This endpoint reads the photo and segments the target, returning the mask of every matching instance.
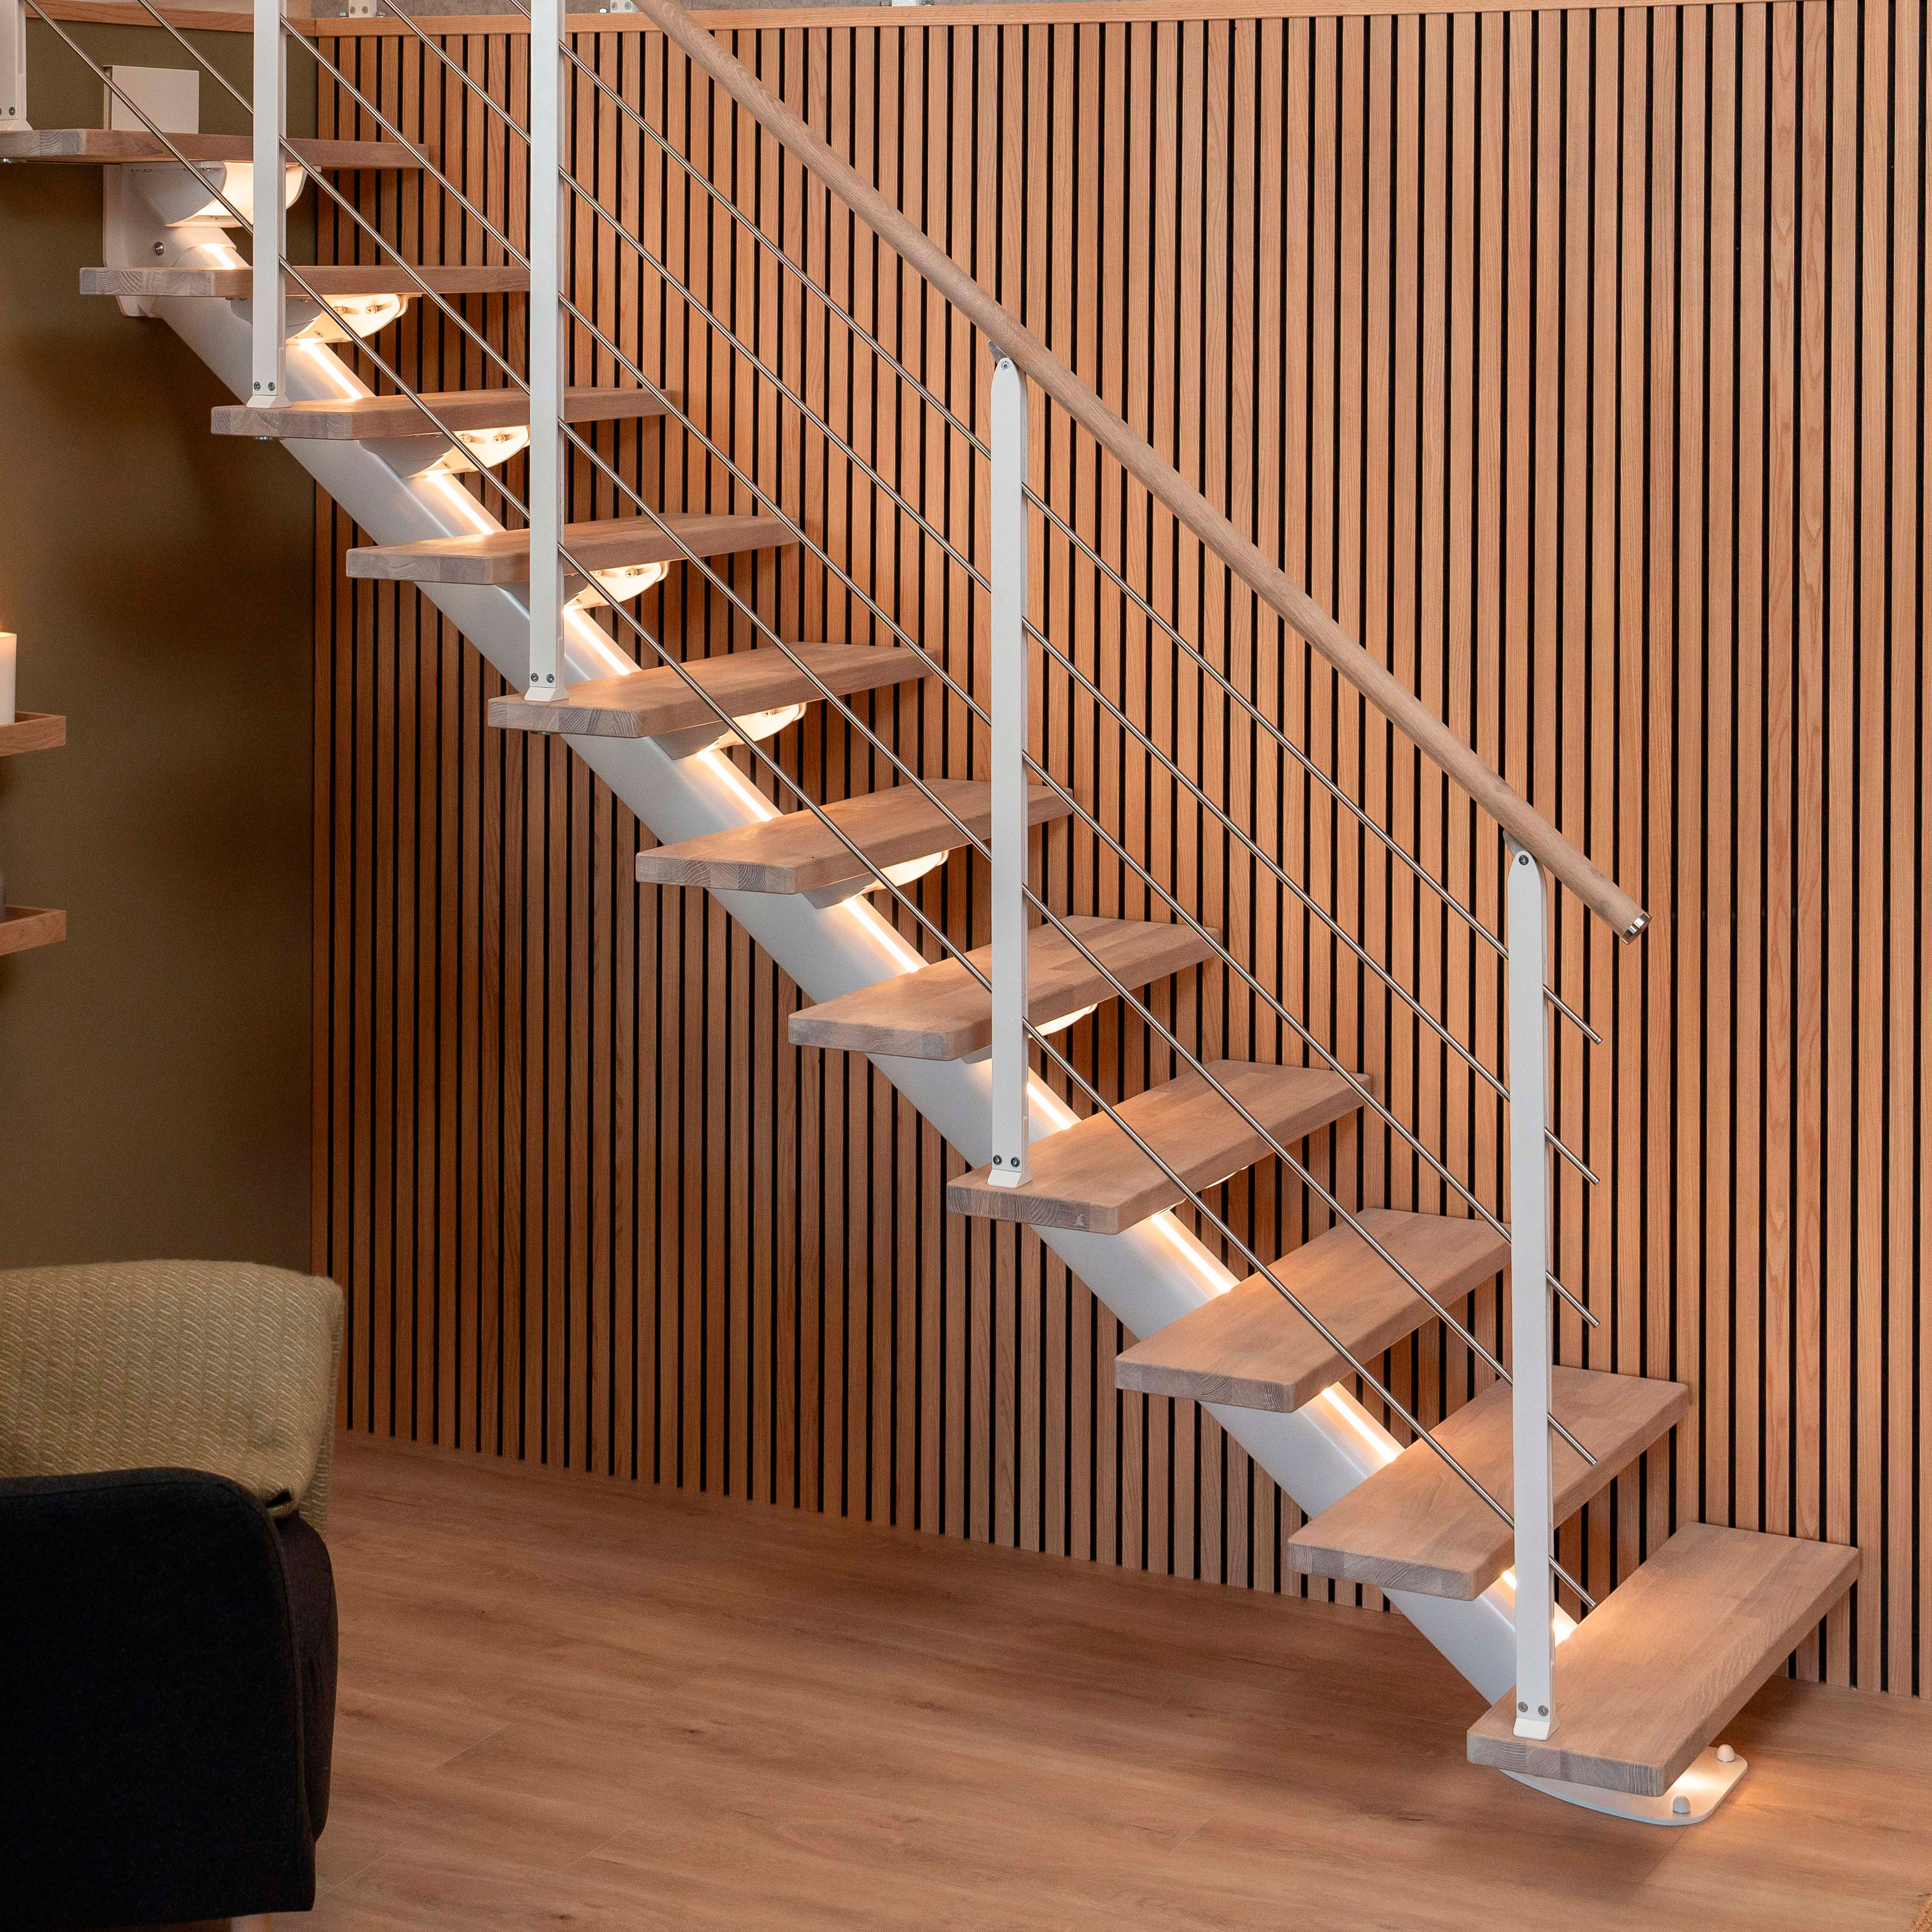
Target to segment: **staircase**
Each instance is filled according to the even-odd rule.
[[[244,142],[148,128],[145,134],[26,128],[22,64],[0,65],[0,160],[130,171],[110,200],[114,254],[81,285],[163,320],[244,400],[214,411],[214,433],[280,440],[376,541],[348,556],[350,578],[420,585],[520,693],[490,702],[492,727],[565,737],[661,842],[637,863],[641,884],[711,890],[807,994],[788,1030],[797,1046],[869,1055],[974,1166],[946,1190],[954,1212],[1034,1227],[1140,1340],[1119,1358],[1119,1386],[1204,1403],[1310,1515],[1289,1547],[1298,1570],[1385,1592],[1492,1704],[1468,1732],[1468,1756],[1571,1802],[1662,1825],[1706,1820],[1745,1768],[1717,1742],[1724,1725],[1856,1580],[1856,1551],[1689,1522],[1594,1606],[1555,1566],[1557,1532],[1684,1418],[1693,1395],[1684,1384],[1556,1364],[1551,1294],[1587,1315],[1587,1286],[1547,1280],[1549,1162],[1577,1158],[1548,1136],[1543,1076],[1550,1028],[1580,1023],[1544,986],[1546,878],[1639,944],[1642,910],[1234,531],[1087,388],[669,0],[643,0],[666,34],[974,325],[994,354],[991,708],[868,597],[781,502],[724,515],[657,508],[604,469],[632,513],[565,521],[560,453],[595,456],[580,432],[597,422],[658,415],[730,460],[560,290],[547,194],[528,237],[499,235],[508,265],[290,266],[280,245],[244,262],[231,236],[307,180],[436,164],[407,141],[284,142],[272,124]],[[1052,909],[1030,882],[1029,834],[1051,821],[1106,828],[1028,752],[1029,652],[1071,677],[1078,669],[1028,618],[1028,528],[1035,512],[1137,598],[1141,593],[1028,489],[1026,412],[1036,399],[1064,410],[1452,776],[1502,830],[1510,978],[1510,1221],[1458,1181],[1360,1071],[1342,1064],[1250,978],[1310,1052],[1304,1066],[1197,1058],[1160,1022],[1150,992],[1207,964],[1246,976],[1227,936],[1168,898],[1169,917],[1137,920]],[[463,297],[532,291],[530,366],[484,388],[412,393],[377,346],[403,302],[432,302],[460,327]],[[804,547],[868,603],[893,644],[778,637],[736,596],[716,560]],[[782,812],[746,780],[745,765],[790,784],[764,746],[806,706],[828,706],[898,768],[886,790]],[[1464,1199],[1454,1215],[1345,1205],[1316,1178],[1306,1138],[1365,1114],[1396,1132]],[[938,681],[973,708],[992,748],[985,777],[929,778],[891,752],[844,700]],[[684,662],[625,608],[674,568],[715,586],[760,628],[756,647]],[[1426,1430],[1375,1372],[1384,1354],[1431,1323],[1449,1325],[1495,1377],[1444,1422]],[[1274,1162],[1328,1207],[1335,1225],[1287,1255],[1255,1255],[1216,1210],[1214,1190],[1246,1169]],[[1076,1018],[1114,1001],[1183,1065],[1175,1077],[1111,1102],[1053,1042]],[[991,866],[994,941],[970,950],[904,894],[906,882],[953,854]],[[532,16],[532,181],[583,194],[560,164],[553,92],[568,55],[554,4]],[[622,387],[570,387],[555,350],[560,301],[632,377]],[[1476,1288],[1508,1276],[1512,1293],[1508,1366],[1455,1313]],[[526,503],[488,473],[528,440],[535,460]],[[334,350],[359,342],[397,386],[372,394]],[[279,15],[258,10],[257,95],[281,49]],[[877,892],[914,921],[943,957],[927,960],[877,908]],[[644,656],[642,667],[587,614],[606,607]],[[22,0],[0,0],[0,50],[18,42]],[[1040,1076],[1050,1071],[1088,1094],[1077,1117]],[[1500,1093],[1501,1075],[1443,1036]]]

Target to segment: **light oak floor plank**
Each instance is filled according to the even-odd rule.
[[[1564,1808],[1466,1762],[1464,1732],[1484,1703],[1402,1620],[658,1490],[345,1438],[330,1535],[342,1605],[343,1665],[334,1801],[312,1932],[512,1932],[544,1924],[613,1932],[676,1928],[1280,1928],[1286,1909],[1312,1924],[1526,1932],[1568,1924],[1599,1932],[1906,1932],[1932,1877],[1932,1711],[1903,1700],[1774,1682],[1725,1732],[1754,1768],[1714,1820],[1688,1832],[1652,1831]]]

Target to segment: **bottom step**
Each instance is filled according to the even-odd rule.
[[[1516,1736],[1514,1693],[1499,1700],[1468,1733],[1468,1756],[1473,1762],[1511,1772],[1652,1797],[1662,1796],[1856,1579],[1860,1560],[1857,1550],[1695,1523],[1682,1528],[1556,1649],[1553,1682],[1556,1728],[1546,1741]]]

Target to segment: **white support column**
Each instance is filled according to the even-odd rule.
[[[251,406],[275,408],[286,404],[285,286],[282,265],[286,252],[286,214],[282,141],[286,126],[286,57],[281,21],[281,0],[255,0],[253,53],[252,310]]]
[[[0,132],[16,132],[29,129],[26,95],[26,14],[22,0],[0,0]]]
[[[566,694],[560,669],[565,585],[560,548],[563,530],[565,466],[562,416],[566,363],[560,319],[561,241],[567,218],[562,166],[564,11],[562,0],[532,0],[530,38],[529,380],[530,432],[529,466],[530,641],[526,698],[536,701],[553,702]]]
[[[1029,836],[1025,762],[1029,708],[1028,656],[1024,627],[1028,586],[1028,522],[1024,493],[1028,461],[1028,402],[1024,380],[1010,359],[998,356],[992,380],[991,421],[990,562],[992,945],[992,1184],[1016,1186],[1028,1179],[1029,1140],[1026,886],[1028,880]]]
[[[1552,1356],[1548,1282],[1550,1226],[1545,1000],[1546,903],[1541,869],[1529,854],[1508,841],[1506,914],[1512,1341],[1516,1735],[1547,1738],[1556,1726],[1552,1691],[1554,1586],[1552,1568],[1552,1454],[1550,1415]]]

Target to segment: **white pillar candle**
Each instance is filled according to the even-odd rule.
[[[11,724],[16,722],[16,670],[17,640],[15,634],[0,631],[0,725]]]

